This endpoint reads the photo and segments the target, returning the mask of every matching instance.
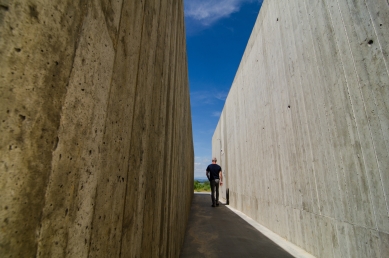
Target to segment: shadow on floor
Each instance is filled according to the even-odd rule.
[[[218,208],[211,207],[211,199],[210,194],[199,194],[195,193],[193,198],[189,220],[187,228],[183,247],[180,256],[181,258],[196,257],[232,257],[288,258],[293,257],[233,212],[222,204]]]

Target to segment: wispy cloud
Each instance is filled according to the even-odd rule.
[[[216,98],[220,100],[225,101],[227,97],[228,93],[229,92],[221,91],[219,93],[218,91],[215,95]]]
[[[216,117],[220,117],[221,113],[222,112],[214,111],[212,114],[212,116]]]
[[[194,177],[197,178],[206,178],[205,171],[207,167],[211,162],[211,157],[197,156],[195,158],[194,168],[195,166]]]
[[[212,103],[212,95],[210,95],[210,93],[206,91],[195,91],[190,93],[191,102],[192,104],[197,103],[204,104],[208,104]]]
[[[216,0],[212,1],[206,0],[186,0],[187,2],[185,12],[186,16],[198,21],[207,26],[224,17],[228,17],[231,14],[238,11],[242,0]]]
[[[255,0],[185,0],[185,16],[193,19],[201,23],[202,25],[207,26],[211,25],[215,22],[225,17],[229,16],[233,13],[238,12],[242,4],[246,2],[252,2]]]
[[[201,105],[208,104],[208,105],[211,104],[215,103],[215,101],[225,101],[228,94],[228,92],[224,91],[194,91],[196,92],[191,92],[190,96],[192,105],[198,103]]]

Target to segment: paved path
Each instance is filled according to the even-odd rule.
[[[180,256],[181,258],[196,257],[205,257],[209,258],[216,257],[236,257],[281,258],[288,258],[293,257],[229,209],[222,204],[215,208],[211,207],[211,198],[209,194],[194,194],[192,205],[183,248]]]

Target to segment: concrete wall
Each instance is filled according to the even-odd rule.
[[[275,1],[265,0],[235,78],[213,138],[213,155],[221,158],[227,185],[230,190],[230,204],[273,231],[318,257],[389,257],[389,45],[389,6],[386,0],[358,0],[354,1],[316,0]]]
[[[144,1],[119,0],[115,1],[103,0],[76,1],[70,0],[0,0],[0,222],[0,257],[177,257],[182,244],[193,191],[193,150],[183,11],[183,1],[154,0]]]

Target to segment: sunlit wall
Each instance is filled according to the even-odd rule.
[[[178,257],[183,240],[193,192],[193,149],[184,24],[183,1],[134,1],[128,0],[108,1],[38,0],[34,1],[8,0],[0,2],[0,228],[0,257]]]
[[[352,1],[315,0],[275,1],[266,0],[263,4],[213,137],[213,155],[222,160],[226,185],[223,191],[229,188],[231,206],[241,211],[276,233],[318,257],[387,257],[389,253],[389,72],[389,4],[385,1],[362,0]]]

